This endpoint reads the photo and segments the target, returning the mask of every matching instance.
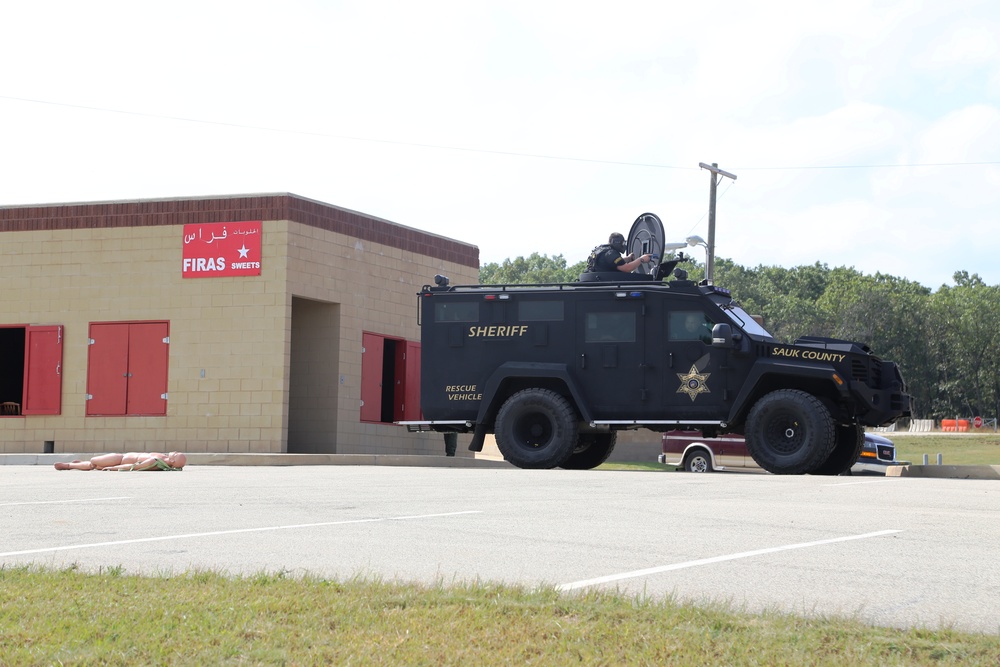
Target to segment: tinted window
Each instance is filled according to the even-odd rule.
[[[518,321],[562,321],[564,318],[564,305],[562,301],[518,301]]]
[[[596,342],[635,342],[636,326],[635,313],[587,313],[585,323],[585,342],[591,343]]]
[[[668,339],[674,341],[700,341],[710,344],[712,339],[711,332],[714,323],[701,311],[677,311],[669,313],[668,330]]]
[[[434,313],[436,322],[479,322],[479,301],[473,302],[436,302]]]

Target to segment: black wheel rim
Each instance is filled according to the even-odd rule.
[[[539,412],[531,412],[520,416],[516,420],[513,427],[513,434],[517,443],[521,446],[531,449],[545,446],[552,440],[554,432],[552,421],[546,414]]]
[[[801,422],[795,414],[783,411],[774,415],[768,422],[765,428],[765,440],[777,455],[789,455],[798,451],[803,445],[807,436],[805,425]]]

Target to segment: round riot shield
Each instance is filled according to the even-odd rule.
[[[662,222],[657,215],[650,213],[644,213],[635,220],[632,226],[627,239],[627,252],[636,257],[646,254],[654,255],[652,261],[646,264],[640,264],[637,270],[643,273],[650,274],[657,267],[663,256],[663,251],[665,234]]]

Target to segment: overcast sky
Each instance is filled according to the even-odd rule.
[[[483,263],[539,252],[577,262],[614,230],[626,233],[637,216],[650,210],[663,218],[668,242],[708,233],[709,174],[697,164],[714,162],[739,178],[719,182],[715,253],[745,266],[823,264],[903,277],[936,289],[962,269],[1000,285],[1000,3],[993,0],[692,2],[434,1],[135,2],[4,2],[0,56],[0,205],[288,192],[476,244]]]

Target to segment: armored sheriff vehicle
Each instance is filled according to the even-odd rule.
[[[864,428],[885,425],[910,414],[911,400],[897,365],[879,358],[863,343],[807,336],[788,344],[779,342],[720,286],[689,281],[674,259],[653,265],[647,273],[583,273],[578,282],[564,284],[451,286],[441,275],[418,294],[421,331],[421,422],[403,422],[410,430],[473,433],[470,449],[481,452],[486,434],[493,433],[503,458],[521,468],[591,469],[608,459],[620,430],[644,428],[660,433],[677,429],[701,431],[706,438],[728,433],[744,434],[749,453],[761,468],[776,474],[841,474],[854,464],[864,443]],[[629,235],[628,248],[637,254],[663,255],[663,225],[657,217],[648,213],[638,217]]]

